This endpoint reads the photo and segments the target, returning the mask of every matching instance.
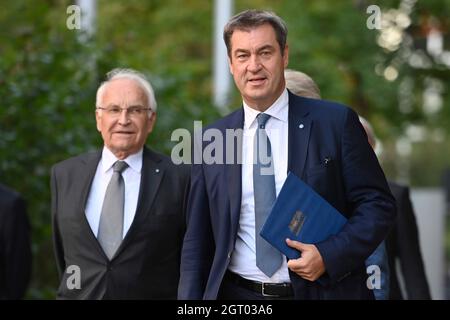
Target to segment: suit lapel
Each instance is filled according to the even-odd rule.
[[[288,149],[288,171],[291,171],[296,174],[299,178],[303,178],[304,167],[306,161],[309,141],[312,125],[312,121],[309,117],[309,108],[302,99],[294,95],[289,92],[289,126]]]
[[[238,135],[238,137],[234,143],[234,155],[233,164],[226,165],[226,170],[228,185],[228,190],[230,206],[230,215],[232,230],[231,235],[237,234],[236,230],[238,225],[241,204],[242,188],[242,156],[237,156],[242,154],[242,135]],[[230,120],[227,129],[243,129],[244,119],[244,112],[242,108],[238,111],[237,111]],[[224,149],[226,149],[226,143],[232,143],[229,141],[224,144]],[[224,154],[226,154],[226,150],[224,150]]]
[[[86,209],[87,201],[93,180],[102,154],[102,150],[101,149],[96,152],[88,154],[84,157],[81,160],[80,172],[78,172],[76,181],[80,181],[79,191],[80,189],[80,198],[78,202],[79,206],[77,212],[81,215],[80,219],[82,226],[83,233],[87,235],[100,254],[104,255],[107,260],[107,258],[97,239],[90,226],[86,216]]]
[[[136,232],[136,229],[146,218],[154,201],[161,182],[164,175],[165,169],[162,163],[162,159],[155,153],[144,146],[143,155],[143,162],[141,174],[141,180],[137,207],[134,219],[125,237],[114,256],[115,257],[129,244]]]

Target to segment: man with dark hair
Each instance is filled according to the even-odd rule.
[[[230,70],[243,101],[243,107],[208,127],[221,132],[224,137],[229,137],[229,130],[243,133],[226,142],[215,154],[222,154],[226,162],[196,163],[192,166],[187,218],[187,229],[183,245],[178,296],[182,299],[374,299],[366,283],[367,276],[364,261],[385,237],[395,218],[395,203],[373,150],[368,143],[357,115],[350,109],[336,103],[299,97],[290,93],[285,86],[284,70],[288,63],[287,29],[283,21],[270,11],[247,10],[231,18],[224,30],[224,39],[227,47]],[[301,257],[289,261],[260,237],[259,233],[272,205],[286,178],[288,171],[294,173],[314,189],[349,220],[339,233],[319,243],[309,244],[286,240],[287,244],[301,252]],[[211,146],[203,141],[200,152]]]

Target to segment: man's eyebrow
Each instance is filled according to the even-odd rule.
[[[133,104],[129,105],[129,108],[134,107],[140,107],[144,108],[144,105],[140,104]],[[111,104],[106,105],[106,107],[120,107],[120,106],[114,103],[109,103]]]
[[[258,52],[265,50],[274,50],[274,46],[270,45],[266,45],[262,46],[263,47],[257,49],[257,53]]]
[[[105,106],[107,107],[121,107],[117,105],[118,104],[112,103],[110,103]]]
[[[274,46],[267,44],[257,49],[257,52],[260,52],[264,50],[269,50],[273,51],[274,50]],[[249,53],[250,51],[250,50],[238,48],[234,52],[234,54],[243,53]]]
[[[234,52],[234,54],[241,53],[247,53],[251,52],[249,50],[238,48],[240,49],[236,49]]]

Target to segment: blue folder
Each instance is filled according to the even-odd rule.
[[[297,250],[288,246],[285,240],[287,238],[309,244],[312,244],[320,242],[339,232],[347,220],[344,216],[311,188],[293,173],[289,172],[286,180],[282,187],[267,219],[261,230],[260,235],[267,241],[290,259],[296,259],[300,257],[301,253]]]

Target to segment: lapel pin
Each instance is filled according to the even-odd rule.
[[[158,173],[159,173],[160,170],[159,169],[155,169],[155,172]]]
[[[303,129],[304,128],[304,124],[302,122],[299,126],[300,129]]]

